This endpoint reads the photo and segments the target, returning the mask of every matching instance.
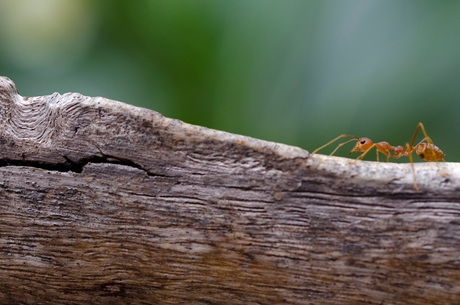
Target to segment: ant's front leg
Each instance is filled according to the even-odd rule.
[[[372,148],[376,148],[376,144],[373,144],[373,145],[369,147],[365,152],[364,150],[364,153],[359,156],[352,162],[349,163],[351,164],[355,164],[356,162],[357,161],[362,159]]]

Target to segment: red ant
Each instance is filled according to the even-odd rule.
[[[357,141],[353,149],[348,153],[357,152],[364,152],[359,156],[350,164],[354,164],[358,160],[362,159],[371,149],[376,148],[377,160],[379,162],[379,152],[386,155],[386,161],[387,163],[390,157],[397,159],[404,156],[408,156],[411,164],[413,174],[414,186],[416,190],[420,190],[417,186],[415,172],[413,163],[412,154],[415,151],[418,156],[422,159],[429,162],[439,161],[440,160],[445,161],[444,158],[445,154],[438,148],[428,136],[422,123],[419,122],[416,128],[410,144],[406,143],[404,147],[400,146],[392,146],[387,142],[384,141],[375,143],[368,138],[359,138],[355,136],[343,134],[313,151],[311,155],[313,155],[322,149],[328,146],[342,137],[351,137],[355,138],[338,145],[330,155],[332,155],[342,146],[352,141]],[[417,145],[413,146],[417,133],[420,127],[421,127],[425,137]],[[438,169],[442,176],[446,175],[439,170],[439,164]]]

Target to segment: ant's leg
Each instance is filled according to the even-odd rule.
[[[425,138],[428,144],[429,143],[434,145],[433,141],[431,139],[427,134],[423,124],[420,122],[419,124],[424,134]]]
[[[435,160],[438,169],[438,173],[439,172],[441,176],[446,177],[444,176],[448,176],[448,173],[443,172],[440,168],[438,161],[437,159],[436,162]],[[442,161],[445,162],[444,158],[442,158]]]
[[[414,145],[415,138],[417,134],[418,130],[420,126],[422,126],[424,125],[420,122],[418,123],[416,128],[409,146],[411,150],[413,147],[413,143]],[[424,132],[424,127],[423,130]]]
[[[416,178],[415,171],[413,163],[412,154],[409,154],[409,158],[412,170],[413,176],[414,186],[415,190],[419,191],[419,188],[416,182]]]
[[[416,145],[414,146],[416,147],[426,141],[428,142],[426,143],[431,143],[429,142],[428,141],[426,136],[425,138],[424,138]],[[428,138],[431,142],[432,142],[430,138]]]
[[[364,152],[364,153],[359,156],[352,162],[349,164],[353,164],[357,162],[355,161],[361,160],[371,149],[376,147],[376,144],[374,144],[365,151]]]
[[[434,144],[430,137],[426,137],[424,138],[416,145],[414,146],[416,147],[420,144],[424,143],[422,142],[427,142],[429,144],[435,145]]]
[[[312,156],[320,150],[328,146],[333,143],[339,139],[343,137],[352,137],[356,139],[359,139],[355,136],[351,135],[342,134],[324,145],[318,148],[311,153]],[[340,145],[332,152],[334,153],[340,146]],[[344,143],[343,144],[343,145],[351,141],[353,140],[351,140]]]
[[[385,153],[381,151],[379,151],[378,149],[376,150],[385,155],[386,155],[386,161],[384,162],[388,162],[391,155],[392,154],[388,151],[385,152]],[[378,159],[377,160],[378,162]]]
[[[379,162],[379,152],[376,148],[376,161]]]
[[[448,176],[448,174],[442,171],[440,168],[438,161],[436,161],[436,164],[439,172],[441,176],[446,177],[444,176]],[[445,161],[443,158],[442,160],[445,162]]]
[[[415,147],[413,146],[418,130],[420,126],[421,128],[425,138],[421,141],[420,140],[419,144],[424,142],[425,141],[430,144],[434,144],[430,137],[427,134],[423,124],[420,122],[419,122],[416,128],[412,139],[410,144],[410,148],[411,148]],[[417,143],[416,147],[418,145]]]

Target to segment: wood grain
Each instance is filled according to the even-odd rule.
[[[1,76],[0,81],[0,304],[456,304],[460,303],[460,181],[460,166],[454,162],[439,164],[447,176],[441,176],[434,163],[418,163],[415,167],[420,191],[414,190],[410,165],[361,161],[351,166],[349,159],[310,154],[299,148],[255,139],[191,125],[164,117],[158,113],[102,98],[93,98],[74,93],[28,98],[20,96],[11,80]]]

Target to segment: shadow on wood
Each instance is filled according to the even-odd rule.
[[[0,268],[0,304],[347,304],[452,304],[460,302],[460,240],[459,165],[454,163],[439,164],[448,176],[442,177],[433,163],[418,163],[415,167],[420,191],[414,190],[410,164],[362,162],[350,166],[348,159],[318,155],[310,157],[308,152],[299,148],[203,128],[164,117],[158,113],[102,98],[90,98],[75,93],[28,98],[19,96],[13,82],[4,77],[0,79]]]

